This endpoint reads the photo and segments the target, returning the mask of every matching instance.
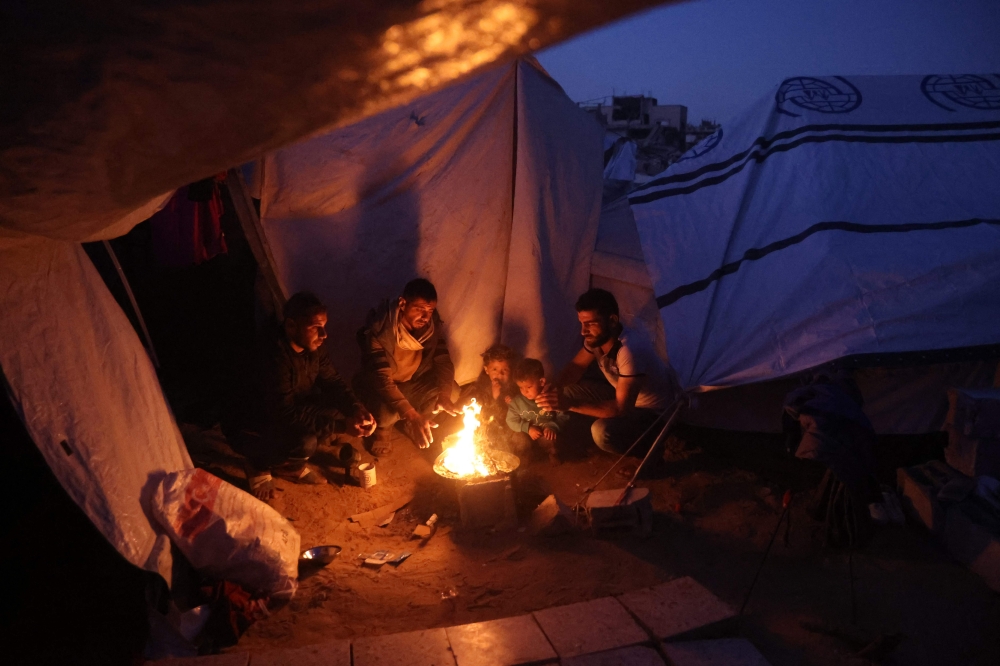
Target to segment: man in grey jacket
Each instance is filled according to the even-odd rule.
[[[388,429],[403,419],[405,433],[421,448],[428,448],[433,441],[432,428],[437,427],[430,417],[437,412],[456,413],[451,397],[454,380],[454,369],[437,310],[437,291],[427,279],[418,278],[409,282],[398,299],[387,299],[370,312],[363,328],[357,333],[362,355],[362,370],[354,377],[354,388],[360,398],[373,415],[378,425],[371,443],[371,454],[378,456],[388,454],[392,448]]]

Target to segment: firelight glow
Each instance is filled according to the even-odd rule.
[[[441,463],[447,470],[459,477],[490,476],[491,472],[483,453],[476,444],[476,432],[481,424],[478,417],[482,410],[482,406],[473,398],[469,404],[462,407],[463,415],[463,429],[454,436],[454,444],[444,452]]]

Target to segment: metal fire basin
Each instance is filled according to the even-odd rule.
[[[469,480],[457,479],[456,484],[461,524],[463,528],[470,529],[489,527],[506,528],[516,527],[517,523],[516,511],[510,477],[506,475],[478,478]]]
[[[504,529],[517,526],[516,508],[509,474],[519,467],[519,458],[511,453],[489,448],[485,451],[492,467],[496,469],[497,473],[487,477],[475,477],[465,478],[457,477],[442,465],[443,451],[434,464],[434,471],[442,477],[454,480],[459,504],[461,526],[466,529],[493,527]]]

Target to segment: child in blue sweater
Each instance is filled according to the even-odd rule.
[[[517,433],[527,434],[531,441],[539,443],[548,454],[550,461],[556,462],[556,442],[561,428],[569,418],[568,414],[558,412],[554,413],[542,411],[534,400],[543,391],[545,384],[544,369],[542,363],[536,359],[526,358],[518,364],[514,374],[514,379],[520,392],[511,399],[508,408],[506,422],[510,429]]]

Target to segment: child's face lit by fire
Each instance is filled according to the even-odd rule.
[[[537,379],[517,381],[517,385],[522,395],[529,400],[535,400],[539,394],[543,391],[545,384],[545,378],[541,378]]]
[[[511,371],[510,365],[507,361],[499,360],[494,360],[484,366],[484,370],[494,386],[504,386],[508,385],[510,379]]]

